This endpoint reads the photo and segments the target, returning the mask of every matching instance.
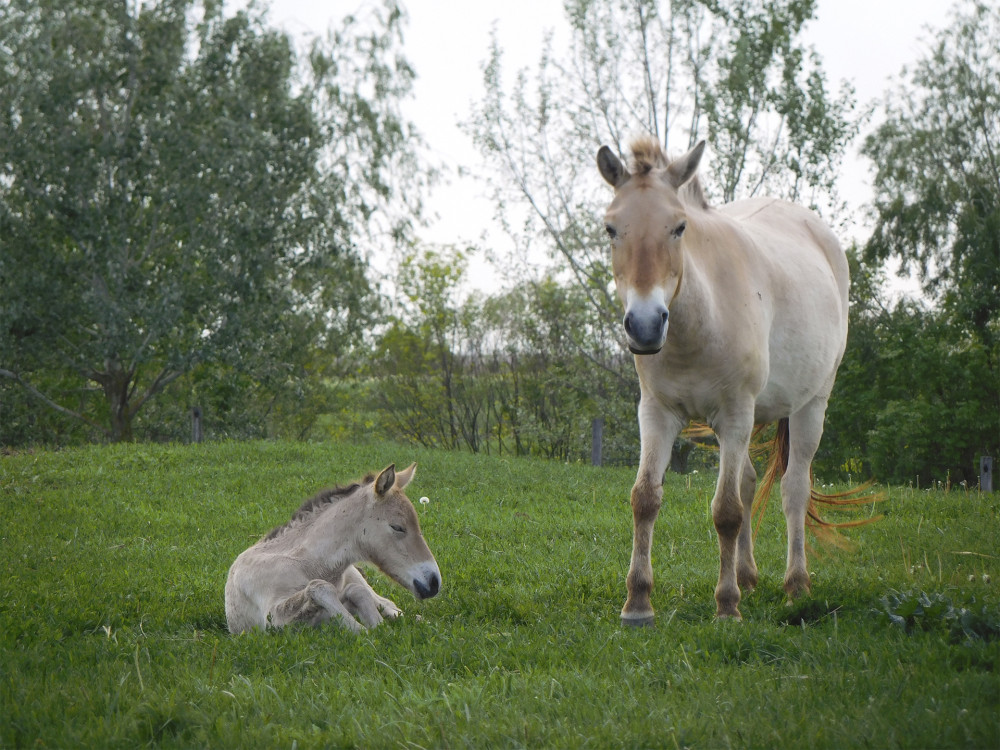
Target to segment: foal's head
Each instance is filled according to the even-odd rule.
[[[366,513],[357,538],[367,558],[389,576],[419,599],[434,597],[440,589],[441,577],[438,566],[421,533],[419,521],[414,507],[403,490],[415,475],[416,463],[397,473],[393,464],[379,474],[373,483],[363,488],[366,494]]]
[[[634,163],[630,172],[607,146],[602,146],[597,155],[598,168],[605,180],[615,188],[615,196],[606,213],[605,226],[612,245],[612,265],[617,291],[625,310],[623,325],[630,350],[636,354],[655,354],[663,347],[667,333],[670,305],[680,286],[683,274],[683,258],[682,249],[687,222],[686,208],[694,201],[705,203],[700,188],[695,184],[686,196],[679,191],[695,176],[704,148],[704,140],[675,161],[668,161],[655,140],[647,138],[634,141],[632,147]]]

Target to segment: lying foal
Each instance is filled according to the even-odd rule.
[[[393,602],[375,593],[354,564],[360,562],[371,562],[419,599],[433,597],[440,589],[441,578],[438,566],[421,534],[417,513],[403,491],[415,473],[416,463],[404,470],[397,473],[391,464],[375,478],[369,476],[357,484],[322,492],[302,505],[289,522],[277,528],[237,557],[230,569],[225,589],[225,609],[230,632],[239,633],[254,628],[281,627],[291,622],[304,622],[315,626],[330,620],[355,632],[378,625],[384,617],[395,618],[402,613]]]

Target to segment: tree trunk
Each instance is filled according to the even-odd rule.
[[[111,441],[116,442],[129,442],[133,441],[132,424],[133,413],[129,407],[130,388],[132,373],[125,371],[117,360],[105,360],[106,371],[99,374],[94,378],[101,385],[108,403],[111,431]]]

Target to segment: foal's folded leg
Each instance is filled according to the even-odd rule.
[[[379,596],[371,587],[357,568],[351,565],[345,572],[340,581],[341,598],[348,610],[357,615],[362,622],[369,628],[374,627],[380,623],[383,618],[379,611],[392,620],[402,614],[398,607],[389,599]]]
[[[320,579],[314,579],[308,583],[306,587],[292,595],[272,608],[270,618],[272,627],[281,627],[291,622],[305,622],[313,626],[317,626],[331,619],[337,624],[357,633],[366,629],[361,623],[357,622],[341,601],[335,586],[327,581]]]

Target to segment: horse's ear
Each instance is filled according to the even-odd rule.
[[[396,474],[396,483],[399,489],[404,489],[414,477],[417,464],[414,461],[410,466]]]
[[[675,188],[679,188],[690,180],[696,173],[705,148],[706,143],[703,139],[695,146],[685,154],[679,158],[671,162],[667,169],[667,173],[670,184]]]
[[[396,480],[396,476],[394,464],[391,464],[378,475],[375,481],[375,490],[378,497],[384,496],[393,486]]]
[[[597,162],[600,173],[605,181],[617,189],[629,179],[631,175],[608,146],[601,146],[597,155]]]

